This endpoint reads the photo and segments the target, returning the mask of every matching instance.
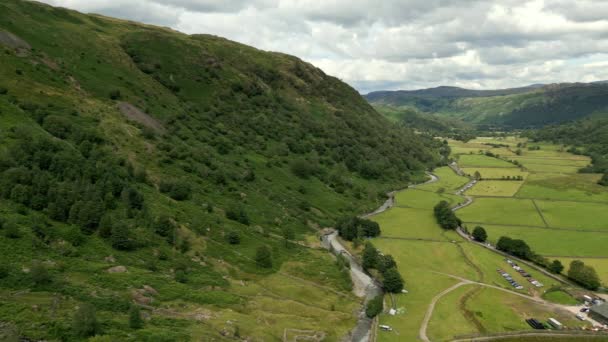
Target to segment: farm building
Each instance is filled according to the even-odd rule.
[[[595,320],[599,322],[604,324],[608,324],[608,303],[603,303],[603,304],[592,306],[589,312],[589,316]]]

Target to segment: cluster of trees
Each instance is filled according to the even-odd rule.
[[[592,290],[597,290],[601,285],[598,275],[594,268],[590,266],[579,260],[573,260],[570,264],[570,266],[567,274],[569,278],[586,288]]]
[[[557,274],[561,273],[564,269],[563,264],[558,260],[554,260],[551,262],[545,258],[534,253],[524,240],[514,239],[503,236],[499,238],[496,248],[500,250],[520,258],[531,261],[541,266],[546,268],[550,271]],[[571,279],[587,289],[596,290],[602,285],[594,268],[578,260],[573,260],[570,265],[567,276]]]
[[[532,260],[535,255],[529,246],[524,240],[518,239],[513,239],[503,236],[499,238],[497,243],[496,248],[507,253],[526,260]]]
[[[340,236],[346,240],[351,241],[358,239],[374,237],[380,236],[381,232],[380,227],[378,223],[370,220],[364,219],[357,217],[341,218],[336,224],[336,228]]]
[[[365,270],[375,269],[379,271],[382,277],[382,283],[385,290],[392,293],[400,293],[404,287],[404,282],[402,277],[397,268],[397,264],[391,255],[383,255],[374,247],[372,243],[367,242],[364,247],[362,259],[362,265]]]
[[[440,201],[434,208],[434,214],[437,221],[440,226],[445,229],[454,230],[460,226],[461,221],[455,214],[451,209],[447,201]]]

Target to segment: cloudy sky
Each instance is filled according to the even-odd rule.
[[[601,0],[314,0],[41,0],[49,4],[170,27],[186,33],[205,33],[218,35],[266,50],[279,51],[298,56],[349,83],[363,93],[384,89],[413,89],[447,85],[479,89],[500,88],[542,83],[608,80],[608,1]]]

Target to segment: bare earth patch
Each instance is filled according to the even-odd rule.
[[[0,44],[4,45],[17,50],[21,54],[31,51],[31,45],[22,39],[11,33],[6,31],[0,30]]]
[[[119,110],[129,119],[139,123],[158,132],[164,132],[165,130],[161,123],[149,115],[133,105],[126,102],[119,102],[118,105]]]

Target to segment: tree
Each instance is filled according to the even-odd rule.
[[[129,230],[128,226],[121,222],[114,225],[112,229],[112,234],[110,238],[112,247],[118,250],[130,251],[136,248],[136,242],[132,237]]]
[[[570,267],[568,271],[568,277],[581,285],[586,288],[590,290],[597,290],[601,285],[599,278],[594,268],[590,266],[586,265],[582,261],[578,260],[571,261]]]
[[[272,268],[272,259],[271,250],[266,246],[260,246],[262,247],[258,247],[256,251],[255,260],[258,266],[264,268]]]
[[[243,207],[237,206],[239,207],[235,207],[229,208],[226,212],[226,217],[231,220],[236,221],[240,223],[245,225],[249,225],[250,221],[248,215]]]
[[[378,252],[376,248],[369,242],[366,242],[365,246],[364,247],[362,259],[362,267],[365,269],[370,269],[375,268],[377,267],[378,259]]]
[[[457,228],[462,222],[457,218],[455,214],[451,209],[447,201],[440,201],[434,208],[434,214],[438,223],[442,228],[447,229],[453,230]]]
[[[563,271],[564,267],[562,263],[558,260],[556,259],[548,267],[550,271],[554,273],[559,274]]]
[[[482,177],[479,171],[476,171],[474,174],[474,179],[479,180],[481,180]]]
[[[531,260],[535,255],[525,241],[517,239],[512,239],[508,237],[503,236],[500,237],[496,246],[497,249],[513,255],[524,259]]]
[[[39,262],[35,262],[32,266],[31,271],[30,271],[32,279],[35,285],[42,285],[47,284],[51,282],[51,277],[47,269],[43,264]]]
[[[472,234],[473,238],[478,241],[481,242],[485,242],[487,239],[487,235],[486,231],[483,227],[479,226],[476,226],[473,231]]]
[[[95,309],[91,304],[86,303],[82,304],[73,317],[72,328],[74,333],[77,337],[84,338],[92,336],[99,332],[99,325],[97,321]]]
[[[383,295],[380,294],[371,299],[367,304],[365,313],[368,318],[372,318],[376,316],[382,312],[383,308]]]
[[[403,289],[404,285],[403,280],[401,276],[396,267],[394,267],[387,270],[383,273],[383,281],[384,289],[389,292],[394,293],[400,293]]]
[[[598,182],[598,184],[604,186],[608,186],[608,173],[604,173],[602,177]]]
[[[385,271],[389,269],[397,266],[396,262],[392,256],[390,255],[379,255],[378,258],[377,268],[380,272],[384,273]]]
[[[129,312],[129,324],[130,328],[135,329],[139,329],[143,327],[143,321],[141,317],[141,314],[139,306],[135,305],[131,305]]]
[[[240,237],[239,233],[235,231],[232,231],[228,233],[226,238],[227,238],[228,243],[232,245],[236,245],[240,244]]]
[[[21,234],[18,227],[16,223],[12,221],[8,221],[4,223],[4,233],[5,237],[12,239],[16,239],[21,237]]]

